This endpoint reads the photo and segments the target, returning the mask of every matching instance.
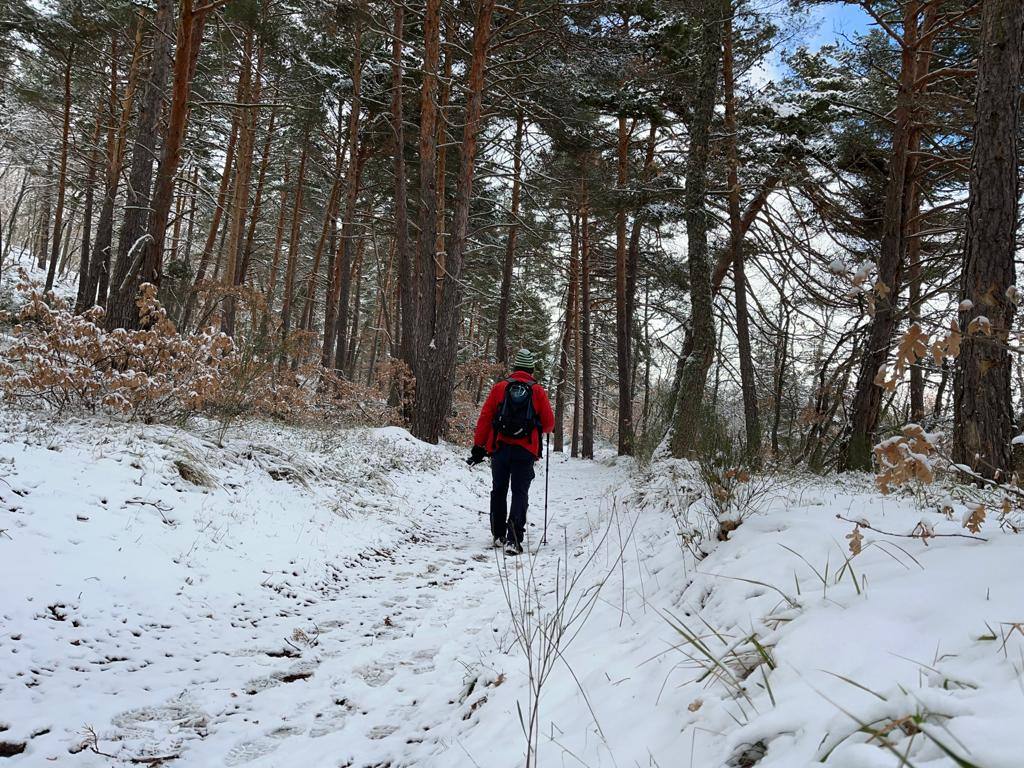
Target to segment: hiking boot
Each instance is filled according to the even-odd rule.
[[[510,540],[505,544],[505,554],[509,556],[517,556],[523,554],[523,548],[521,544]]]
[[[504,537],[495,537],[493,540],[493,548],[498,549],[504,547],[506,542]]]

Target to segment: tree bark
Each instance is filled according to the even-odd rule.
[[[402,60],[404,44],[404,0],[394,0],[394,22],[392,52],[392,94],[391,109],[395,148],[394,152],[396,249],[398,258],[398,270],[400,313],[399,347],[401,358],[410,370],[414,370],[418,313],[417,308],[417,292],[415,283],[414,257],[411,252],[408,225],[407,186],[405,155],[405,138],[403,118],[403,65]]]
[[[45,175],[39,219],[39,229],[37,237],[35,258],[38,269],[46,269],[49,250],[51,209],[52,205],[53,167],[53,158],[48,154]]]
[[[79,313],[90,307],[91,303],[85,305],[85,293],[88,289],[91,257],[90,248],[91,243],[95,185],[99,158],[98,144],[103,110],[101,105],[97,110],[96,122],[87,161],[87,175],[85,183],[85,196],[82,227],[81,252],[79,262],[79,274],[78,289],[76,295],[75,312]]]
[[[433,341],[437,308],[436,293],[437,264],[436,259],[436,241],[438,233],[437,210],[437,105],[438,70],[440,55],[440,16],[441,0],[427,0],[424,12],[423,30],[424,46],[423,70],[420,97],[419,148],[419,194],[417,263],[415,273],[417,319],[416,317],[416,347],[413,371],[416,387],[416,406],[412,413],[413,433],[425,440],[433,430],[421,413],[420,394],[428,389],[426,356],[434,354]]]
[[[281,315],[281,353],[279,364],[282,368],[286,364],[291,331],[291,319],[297,263],[297,258],[302,219],[302,208],[309,137],[308,130],[303,135],[301,152],[297,176],[284,284]]]
[[[107,137],[107,161],[104,196],[90,263],[89,284],[82,300],[86,307],[93,304],[106,305],[110,274],[113,237],[113,218],[125,153],[126,137],[136,91],[144,36],[144,21],[139,15],[136,20],[136,34],[124,94],[120,102],[119,117],[118,111],[116,61],[117,57],[116,32],[113,36],[111,50],[111,78],[109,98],[109,121]]]
[[[182,145],[187,124],[192,80],[201,46],[206,13],[193,11],[193,0],[181,0],[176,49],[174,59],[174,81],[168,121],[155,182],[149,221],[149,237],[139,276],[139,283],[151,283],[159,289],[162,279],[164,246],[169,215],[173,199],[175,179],[180,165]]]
[[[581,304],[580,291],[582,284],[582,267],[578,262],[577,267],[577,277],[580,282],[576,289],[576,305],[573,320],[573,411],[570,456],[574,458],[579,458],[580,442],[581,412],[581,379],[582,357]],[[582,257],[582,211],[578,206],[576,218],[577,237],[580,244],[580,253]]]
[[[313,263],[306,280],[305,299],[298,326],[300,330],[312,331],[314,326],[314,314],[317,290],[317,284],[320,279],[320,268],[325,250],[328,256],[327,267],[327,276],[328,284],[325,290],[324,311],[325,316],[324,335],[330,333],[334,326],[335,297],[337,288],[336,260],[338,207],[343,181],[342,168],[344,159],[348,150],[348,134],[343,122],[343,104],[340,98],[337,113],[337,135],[335,143],[335,157],[333,170],[330,176],[333,180],[323,215],[320,234],[314,252]]]
[[[418,356],[416,407],[412,424],[414,436],[434,444],[440,439],[449,415],[455,383],[453,373],[456,361],[458,333],[461,319],[460,307],[462,296],[461,272],[466,248],[478,133],[480,129],[488,44],[495,0],[478,0],[467,86],[467,101],[462,141],[460,147],[459,170],[455,204],[443,278],[442,298],[435,314],[429,340],[424,333]],[[421,239],[431,233],[420,230]]]
[[[244,241],[243,236],[249,205],[251,175],[254,156],[255,136],[258,107],[254,105],[259,103],[258,86],[252,85],[259,82],[260,72],[253,73],[252,51],[255,34],[251,26],[246,32],[243,47],[239,90],[246,106],[241,107],[237,153],[233,188],[234,192],[226,244],[227,259],[221,279],[224,292],[224,306],[221,328],[227,335],[234,335],[237,303],[236,289]]]
[[[577,221],[570,214],[569,219],[570,243],[570,257],[567,284],[567,294],[564,325],[559,350],[558,377],[556,383],[554,446],[555,452],[564,452],[564,416],[569,367],[569,348],[572,341],[576,310],[578,279],[579,243]]]
[[[134,142],[126,205],[118,246],[118,256],[113,270],[106,322],[107,329],[136,327],[139,319],[136,297],[145,241],[149,236],[146,231],[158,129],[169,67],[171,41],[174,37],[173,0],[158,0],[155,24],[155,30],[149,77],[144,90]]]
[[[507,339],[516,243],[519,225],[519,214],[521,186],[522,149],[525,125],[524,109],[518,108],[516,118],[516,125],[513,150],[513,177],[511,194],[510,221],[504,256],[497,318],[495,355],[497,363],[506,363],[508,359]]]
[[[725,20],[723,35],[723,71],[725,106],[725,130],[727,139],[728,199],[730,230],[729,248],[732,254],[734,274],[736,325],[746,437],[746,453],[749,459],[756,459],[761,446],[761,430],[750,338],[744,259],[740,198],[738,142],[738,128],[736,103],[732,22],[731,17]]]
[[[335,263],[336,291],[329,300],[335,309],[332,327],[325,329],[322,359],[324,367],[333,367],[339,372],[344,370],[346,361],[348,320],[351,287],[354,241],[354,223],[359,192],[364,148],[359,141],[362,66],[361,49],[361,23],[357,21],[355,31],[353,70],[353,91],[348,130],[349,162],[346,178],[346,192],[345,209],[342,222],[340,251]]]
[[[50,260],[45,283],[45,291],[51,290],[54,283],[62,238],[63,215],[66,195],[72,96],[71,90],[73,61],[75,44],[71,43],[67,52],[63,78],[64,90],[62,129],[58,178],[57,200],[55,210]]]
[[[909,288],[908,315],[911,323],[919,322],[921,317],[921,248],[920,225],[917,219],[920,213],[919,196],[917,192],[918,184],[912,179],[913,189],[911,193],[913,198],[907,235],[907,262],[909,269]],[[925,418],[925,380],[921,360],[910,367],[910,405],[909,418],[911,422],[920,424]]]
[[[287,195],[290,177],[290,164],[286,160],[282,183],[280,191],[279,206],[272,257],[264,300],[265,306],[259,328],[258,337],[261,342],[266,339],[268,326],[272,316],[283,242],[287,208]]]
[[[589,196],[585,178],[581,182],[580,238],[581,242],[581,333],[580,337],[581,351],[582,404],[581,445],[580,457],[586,459],[594,459],[594,438],[595,420],[592,348],[591,255],[589,217]],[[582,173],[588,173],[585,166]]]
[[[201,287],[205,281],[207,272],[217,241],[229,191],[240,129],[242,109],[235,109],[232,118],[231,127],[225,152],[225,157],[215,206],[212,213],[210,225],[196,272],[192,288],[186,300],[185,307],[180,325],[183,330],[189,327]],[[235,95],[236,104],[242,102],[243,72],[240,70]]]
[[[630,392],[633,397],[636,393],[636,374],[637,360],[634,352],[635,334],[637,329],[636,316],[636,298],[640,259],[640,242],[645,219],[644,211],[645,201],[642,193],[637,199],[627,253],[626,276],[626,315],[630,320],[630,327],[627,339],[627,348],[630,372]],[[644,164],[641,175],[641,181],[645,185],[650,181],[653,170],[657,137],[657,123],[652,120],[649,129]],[[634,435],[637,428],[634,420]]]
[[[907,227],[907,178],[913,176],[910,155],[916,99],[920,89],[915,83],[927,70],[927,59],[922,59],[921,33],[919,18],[922,7],[920,0],[909,0],[904,6],[903,35],[901,46],[901,66],[896,103],[885,205],[883,211],[883,228],[874,301],[874,314],[868,332],[868,338],[859,369],[846,436],[840,450],[839,467],[844,470],[870,469],[874,436],[881,410],[883,389],[875,383],[878,372],[887,360],[898,321],[898,300],[902,285]]]
[[[625,114],[620,112],[618,117],[617,130],[616,224],[615,229],[616,250],[615,275],[615,316],[618,404],[618,455],[632,455],[634,449],[633,440],[632,396],[630,353],[630,342],[632,330],[632,318],[628,316],[627,287],[628,256],[626,204],[625,200],[629,155],[629,133]]]
[[[722,39],[723,19],[730,15],[731,0],[708,1],[704,5],[704,24],[702,34],[701,69],[690,127],[690,145],[687,158],[684,202],[691,301],[690,334],[693,349],[681,358],[672,434],[669,445],[672,456],[684,457],[695,448],[700,431],[704,393],[708,371],[714,356],[715,340],[711,278],[707,241],[708,217],[705,198],[707,194],[710,129],[716,98]]]
[[[270,157],[273,141],[276,135],[275,130],[277,111],[276,105],[271,110],[265,129],[266,134],[261,155],[256,187],[253,196],[253,205],[249,217],[247,233],[236,280],[236,285],[242,285],[246,283],[254,250],[255,239],[262,212],[267,173],[270,165]],[[278,90],[275,84],[274,93],[276,98]],[[262,67],[258,66],[257,71],[261,71]]]
[[[437,122],[437,234],[434,251],[437,263],[436,278],[434,285],[436,305],[441,303],[446,257],[446,219],[448,152],[449,141],[448,136],[450,98],[452,85],[453,45],[456,36],[454,14],[449,12],[445,15],[444,34],[444,53],[442,74],[439,84]]]
[[[357,354],[360,343],[360,329],[363,265],[365,246],[365,239],[360,238],[356,252],[356,257],[352,269],[353,274],[352,283],[354,287],[353,296],[353,306],[351,326],[351,332],[348,338],[348,348],[344,358],[346,375],[350,381],[354,380]],[[336,357],[340,359],[337,367],[341,368],[340,351]]]
[[[1015,267],[1014,263],[1018,206],[1018,136],[1022,58],[1024,53],[1024,6],[1017,0],[988,0],[982,8],[982,43],[979,58],[968,216],[960,298],[973,304],[960,312],[960,323],[965,332],[955,369],[953,459],[992,479],[1005,479],[1011,469],[1010,442],[1014,434],[1011,392],[1011,358],[1007,343],[1014,316]],[[992,324],[991,334],[973,330],[983,315]]]

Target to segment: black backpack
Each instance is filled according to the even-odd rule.
[[[538,420],[534,408],[531,382],[524,382],[517,379],[507,379],[504,396],[496,414],[494,421],[495,430],[501,435],[512,438],[523,438],[528,436],[530,432],[538,426]]]

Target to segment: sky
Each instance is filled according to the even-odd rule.
[[[805,46],[812,50],[831,43],[851,41],[854,37],[867,31],[873,22],[867,14],[857,5],[844,2],[832,2],[816,6],[803,17],[794,17],[790,9],[788,0],[759,0],[757,7],[784,28],[796,21],[797,28],[780,49],[774,51],[757,67],[750,74],[753,82],[765,84],[784,77],[788,70],[783,62],[784,54],[799,46]]]
[[[845,3],[831,3],[818,9],[814,15],[820,19],[819,39],[814,42],[822,44],[865,32],[870,24],[870,17],[858,6]]]

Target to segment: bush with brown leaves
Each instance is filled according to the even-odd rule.
[[[76,316],[64,301],[43,293],[35,286],[23,280],[19,287],[26,300],[16,314],[12,343],[0,349],[0,388],[8,400],[42,403],[58,411],[78,409],[94,412],[100,409],[150,420],[158,416],[170,418],[201,410],[220,396],[225,371],[234,360],[234,346],[230,338],[211,329],[186,336],[179,335],[155,297],[155,287],[144,284],[137,302],[144,328],[137,330],[118,329],[107,332],[102,326],[103,310],[98,307]]]
[[[111,412],[147,421],[182,421],[199,412],[220,420],[224,429],[240,417],[275,418],[293,422],[322,421],[376,426],[395,423],[397,416],[378,390],[349,383],[315,363],[292,370],[279,364],[278,354],[240,337],[233,339],[211,327],[191,334],[179,334],[156,298],[155,286],[143,284],[137,301],[143,328],[106,331],[102,323],[104,309],[97,307],[77,316],[64,302],[22,278],[19,288],[26,299],[14,318],[13,341],[0,347],[0,392],[9,401],[44,406],[57,411]]]

